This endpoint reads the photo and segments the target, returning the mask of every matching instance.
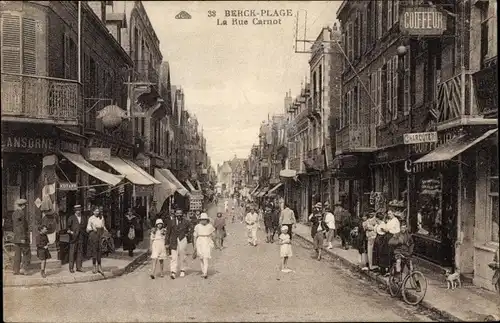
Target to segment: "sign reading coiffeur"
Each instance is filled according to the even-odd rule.
[[[446,21],[446,16],[435,8],[427,7],[414,7],[405,9],[400,19],[400,29],[411,36],[441,36],[446,29],[447,19]]]

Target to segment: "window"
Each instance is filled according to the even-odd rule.
[[[393,91],[392,81],[393,79],[393,62],[391,57],[387,63],[387,64],[386,87],[386,92],[385,90],[386,98],[385,103],[387,107],[385,119],[385,121],[388,121],[392,119],[393,113],[392,97]]]
[[[350,62],[352,62],[353,58],[353,25],[354,24],[350,23],[348,25],[348,47],[347,45],[348,51],[348,55],[347,55]]]
[[[411,54],[410,48],[408,45],[407,48],[406,54],[404,57],[404,66],[405,72],[404,77],[405,75],[404,82],[404,115],[408,115],[410,111],[412,103],[411,100],[410,82],[411,78],[410,72],[411,60],[410,54]]]
[[[360,43],[360,48],[361,54],[365,53],[367,48],[367,37],[366,39],[367,33],[367,26],[366,11],[360,13],[360,24],[361,28]]]
[[[499,173],[498,166],[499,168],[498,155],[498,146],[494,145],[492,149],[489,149],[490,156],[489,159],[489,163],[490,169],[489,169],[488,192],[489,197],[488,204],[488,211],[491,218],[490,240],[497,243],[499,242],[499,224],[500,226],[499,217]]]
[[[399,7],[399,0],[393,0],[393,22],[394,24],[398,22],[399,22],[399,14],[400,16]]]
[[[380,39],[382,36],[382,30],[383,12],[383,1],[377,1],[377,19],[375,20],[377,28],[377,39]]]
[[[398,105],[399,87],[398,89],[399,84],[398,80],[399,74],[400,73],[398,69],[398,60],[399,58],[396,54],[392,59],[392,69],[393,67],[392,76],[393,74],[392,83],[392,119],[396,120],[398,116],[398,109],[400,108]]]
[[[380,105],[382,110],[381,111],[382,120],[381,123],[385,123],[387,120],[388,113],[387,98],[387,91],[388,87],[387,85],[388,79],[387,75],[388,69],[388,65],[389,64],[385,63],[382,68],[381,73],[381,95],[380,100],[381,98],[381,103]]]
[[[318,84],[319,82],[318,91],[319,95],[318,100],[318,106],[321,111],[322,107],[323,89],[322,77],[323,79],[322,70],[322,66],[320,63],[318,71]]]
[[[350,124],[355,125],[359,124],[359,95],[358,86],[355,86],[353,90],[351,91],[350,92],[350,109],[351,115],[350,120]]]
[[[387,21],[386,26],[387,30],[390,30],[392,28],[393,18],[393,2],[392,0],[388,0],[386,1],[387,9]]]
[[[1,46],[2,65],[1,67],[3,72],[17,74],[37,74],[37,68],[36,51],[39,33],[38,32],[42,27],[38,21],[28,18],[21,18],[21,16],[4,13],[2,13],[1,20],[2,35]]]
[[[370,1],[367,7],[367,10],[365,19],[366,23],[365,22],[366,43],[366,47],[371,47],[374,40],[374,36],[373,38],[374,32],[373,27],[375,26],[374,21],[374,16],[375,12],[374,7],[374,1]]]
[[[354,59],[357,59],[360,55],[360,29],[359,16],[359,12],[356,12],[356,16],[353,29],[354,29],[353,35],[354,51]]]
[[[389,0],[382,0],[378,2],[382,3],[381,4],[381,18],[382,18],[379,22],[380,25],[381,23],[381,33],[380,37],[385,34],[386,30],[388,30],[388,4]],[[391,12],[392,14],[392,9]],[[392,17],[391,20],[392,22]]]
[[[377,125],[381,125],[383,123],[382,108],[382,91],[383,87],[382,86],[382,82],[383,68],[379,68],[377,71],[375,80],[376,86],[376,101],[377,105],[376,110],[377,110],[376,114],[377,120]]]

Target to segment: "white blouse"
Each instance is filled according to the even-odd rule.
[[[105,226],[104,217],[100,218],[97,217],[93,215],[88,219],[87,230],[87,232],[95,231],[98,229],[103,229],[107,231],[107,230]]]
[[[390,233],[393,234],[399,233],[400,231],[400,224],[399,220],[395,217],[391,219],[386,223],[386,227],[385,230]]]

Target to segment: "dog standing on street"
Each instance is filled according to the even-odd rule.
[[[446,270],[445,273],[446,281],[447,285],[447,289],[455,289],[455,287],[457,287],[461,288],[462,286],[460,277],[460,273],[458,270],[452,274],[450,270]]]

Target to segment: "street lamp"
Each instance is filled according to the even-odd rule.
[[[398,85],[398,108],[400,112],[404,112],[405,98],[405,65],[404,59],[407,52],[407,47],[403,45],[397,46],[398,64],[398,76],[399,80]],[[407,187],[406,191],[407,197],[407,208],[406,221],[411,231],[410,220],[410,209],[411,193],[412,189],[411,184],[411,145],[408,145],[407,150],[407,162],[408,168],[405,164],[405,169],[407,172]],[[408,117],[408,130],[411,134],[412,130],[412,119],[411,106],[410,102],[407,102],[409,110]]]

